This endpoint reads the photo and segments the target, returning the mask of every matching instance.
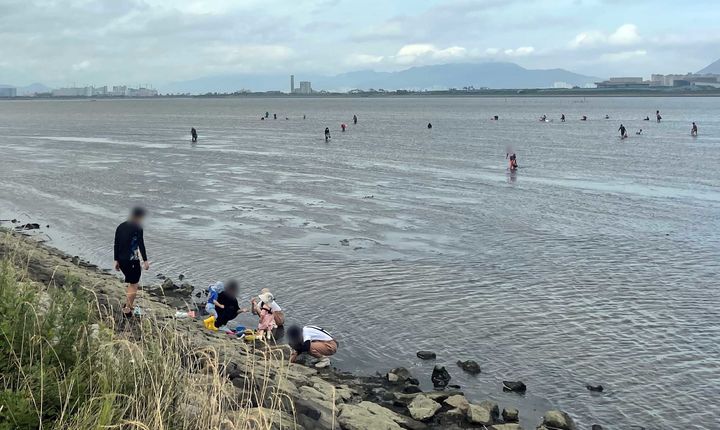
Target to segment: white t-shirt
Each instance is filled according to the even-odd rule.
[[[278,302],[273,301],[270,305],[271,311],[274,312],[282,312],[282,308],[276,303]]]
[[[303,342],[310,341],[328,341],[335,340],[329,334],[322,330],[318,327],[314,326],[305,326],[303,329]]]

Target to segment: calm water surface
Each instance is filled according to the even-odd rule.
[[[568,410],[585,429],[595,422],[614,428],[720,428],[720,343],[720,99],[613,98],[609,99],[354,98],[350,99],[282,99],[63,101],[0,102],[0,218],[20,218],[52,224],[48,232],[55,245],[109,268],[113,231],[130,206],[140,201],[152,210],[145,235],[154,269],[143,279],[152,283],[157,273],[186,275],[196,285],[233,276],[241,279],[245,298],[268,286],[295,322],[320,324],[334,332],[343,345],[334,363],[342,369],[368,373],[406,365],[427,385],[433,363],[421,362],[413,356],[418,349],[431,349],[472,399],[494,398],[503,406],[520,406],[527,428],[550,406]],[[525,397],[501,393],[502,379],[524,380],[529,388]],[[477,359],[484,371],[477,377],[467,377],[453,363],[459,359]],[[505,153],[516,151],[521,169],[511,176],[506,170]],[[585,383],[603,383],[606,392],[595,396],[585,389]],[[640,120],[658,109],[664,114],[662,124]],[[361,121],[343,134],[338,128],[355,114]],[[200,143],[189,145],[190,126],[198,128]],[[621,142],[616,131],[622,121],[631,137]],[[700,137],[689,137],[691,120],[699,123]],[[321,135],[327,125],[333,140],[326,145]],[[541,113],[556,120],[540,124]],[[267,110],[271,120],[258,119]],[[564,112],[569,122],[558,122]]]

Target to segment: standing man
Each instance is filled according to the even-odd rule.
[[[358,119],[356,115],[353,115],[353,123],[356,125],[358,123]]]
[[[122,271],[128,284],[126,296],[126,302],[122,310],[123,314],[128,318],[132,315],[134,308],[134,303],[139,285],[142,269],[146,270],[150,269],[144,242],[142,224],[146,215],[146,210],[141,207],[133,208],[127,221],[120,224],[116,229],[114,243],[114,267],[116,271]]]
[[[192,129],[191,127],[191,138],[193,143],[196,143],[198,138],[197,130],[193,127]]]
[[[622,140],[623,139],[627,137],[627,133],[626,129],[623,124],[621,124],[618,130],[620,132],[620,136]]]
[[[693,122],[692,125],[691,132],[691,136],[697,136],[698,134],[698,128],[695,122]]]

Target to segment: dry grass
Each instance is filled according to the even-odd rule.
[[[214,347],[196,348],[188,335],[179,330],[175,320],[160,321],[148,316],[129,324],[119,323],[92,291],[66,275],[62,288],[42,285],[29,281],[26,272],[7,258],[0,262],[0,363],[0,429],[137,429],[152,430],[175,429],[246,429],[295,428],[293,416],[281,410],[292,410],[292,401],[276,388],[288,370],[285,358],[276,351],[260,355],[247,352],[242,362],[229,362],[222,350]],[[228,379],[229,369],[234,369],[234,384]]]

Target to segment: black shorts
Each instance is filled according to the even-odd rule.
[[[121,270],[125,277],[125,282],[131,284],[135,284],[139,283],[141,275],[141,264],[139,260],[132,260],[128,261],[119,261],[120,270]]]

